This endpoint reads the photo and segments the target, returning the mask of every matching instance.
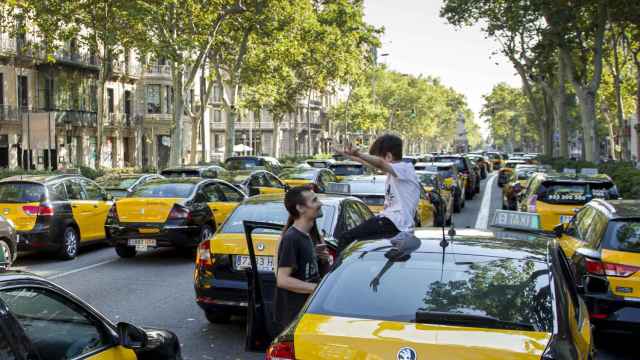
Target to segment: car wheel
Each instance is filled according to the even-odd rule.
[[[229,322],[231,318],[231,314],[226,312],[217,311],[213,311],[209,310],[211,311],[205,311],[205,315],[208,321],[215,324],[220,323],[227,323]]]
[[[2,263],[4,263],[8,266],[11,266],[13,262],[14,258],[14,254],[12,252],[11,248],[8,243],[4,240],[0,240],[0,249],[3,249],[4,259],[2,259]]]
[[[116,253],[121,257],[124,258],[131,258],[135,256],[137,252],[135,247],[130,246],[118,245],[115,248]]]
[[[61,259],[66,260],[74,259],[77,255],[79,244],[79,237],[77,232],[74,227],[68,226],[63,233],[62,245],[60,250],[59,255]]]

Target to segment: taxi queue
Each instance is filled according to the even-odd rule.
[[[640,312],[640,259],[635,254],[640,248],[640,202],[616,200],[617,190],[609,178],[595,174],[556,174],[528,158],[511,166],[501,153],[497,166],[492,153],[428,158],[429,164],[414,162],[423,188],[416,223],[426,227],[450,225],[457,202],[474,196],[483,172],[510,169],[503,184],[503,208],[535,215],[540,229],[548,234],[528,233],[525,237],[504,232],[457,230],[443,238],[442,231],[415,231],[416,245],[400,256],[390,255],[390,239],[358,242],[338,255],[334,238],[382,209],[384,192],[379,186],[385,179],[354,163],[339,161],[310,161],[285,171],[272,160],[248,159],[253,165],[242,165],[242,158],[233,158],[234,170],[193,168],[174,169],[163,176],[145,174],[122,176],[121,184],[115,179],[92,181],[77,175],[23,176],[0,180],[0,203],[4,217],[15,229],[6,239],[0,226],[0,248],[7,264],[15,259],[15,249],[52,251],[65,260],[76,256],[79,247],[94,241],[109,241],[121,257],[133,257],[137,252],[164,246],[176,247],[188,254],[196,253],[194,280],[197,302],[210,322],[226,322],[232,314],[246,312],[251,289],[243,272],[251,266],[241,222],[247,220],[284,223],[287,215],[281,200],[289,187],[310,183],[322,194],[324,216],[317,221],[334,259],[334,267],[310,298],[297,321],[276,338],[267,350],[266,359],[379,357],[404,359],[464,357],[468,358],[591,359],[594,353],[590,324],[596,324],[596,329],[635,330]],[[259,272],[273,273],[278,234],[265,229],[253,239]],[[131,338],[146,339],[149,335],[132,325],[115,326],[102,319],[112,331],[111,346],[133,349],[132,356],[149,345]],[[4,297],[3,283],[8,277],[0,275],[0,305],[14,312],[10,298]],[[176,353],[165,345],[159,358],[175,358]],[[29,275],[28,281],[46,282]]]

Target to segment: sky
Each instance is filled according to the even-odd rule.
[[[442,4],[442,0],[365,0],[365,17],[368,23],[386,29],[382,38],[382,48],[378,51],[380,63],[385,63],[391,70],[417,75],[421,74],[439,77],[443,84],[452,87],[458,92],[464,94],[470,107],[476,115],[476,121],[481,127],[484,137],[488,134],[486,125],[478,116],[483,104],[482,96],[489,93],[494,85],[500,82],[505,82],[513,86],[520,86],[521,82],[507,58],[500,55],[491,57],[492,52],[498,49],[498,45],[494,40],[486,39],[478,26],[459,29],[447,23],[445,19],[439,17],[439,11]],[[389,55],[381,57],[385,52]]]

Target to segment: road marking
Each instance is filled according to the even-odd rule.
[[[50,276],[46,276],[46,279],[51,280],[53,280],[59,278],[76,273],[91,269],[111,263],[115,262],[119,260],[119,258],[114,258],[116,259],[112,259],[100,262],[90,265],[72,270],[56,274]]]
[[[491,201],[494,183],[497,177],[497,173],[491,175],[487,181],[483,194],[483,196],[480,208],[475,226],[476,229],[487,229],[488,227],[489,216],[491,209]]]

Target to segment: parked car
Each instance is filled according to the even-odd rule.
[[[167,178],[182,177],[199,177],[216,178],[220,175],[228,171],[219,165],[200,165],[198,166],[188,166],[169,168],[165,169],[160,172],[160,175]]]
[[[224,163],[224,168],[230,171],[240,171],[264,169],[272,173],[277,174],[281,171],[282,166],[276,158],[264,156],[236,156],[227,158]]]
[[[138,187],[151,180],[163,178],[163,176],[156,174],[114,174],[112,175],[106,175],[96,179],[96,183],[106,190],[115,199],[128,196],[131,193]]]

